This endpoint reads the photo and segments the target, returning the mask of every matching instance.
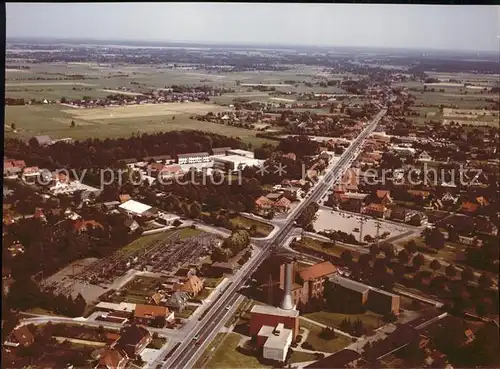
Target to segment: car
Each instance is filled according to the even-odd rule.
[[[197,335],[193,337],[193,340],[196,341],[201,337],[198,335]]]
[[[230,310],[231,306],[232,305],[227,305],[225,308],[226,310]]]

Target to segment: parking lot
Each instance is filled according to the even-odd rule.
[[[314,229],[317,231],[333,230],[335,231],[339,230],[348,233],[353,233],[357,239],[359,238],[360,216],[355,214],[339,211],[323,209],[319,209],[317,213],[317,218],[314,224]],[[380,225],[379,235],[389,232],[388,237],[396,236],[407,232],[410,228],[406,227],[406,226],[372,218],[365,218],[366,220],[363,226],[363,237],[369,235],[372,237],[376,237],[377,233],[377,223],[381,224]]]

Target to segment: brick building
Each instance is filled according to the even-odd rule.
[[[299,332],[299,310],[285,310],[275,307],[260,305],[254,305],[251,311],[250,327],[249,331],[251,336],[257,336],[263,326],[275,327],[282,322],[283,328],[292,330],[293,341],[295,340]]]

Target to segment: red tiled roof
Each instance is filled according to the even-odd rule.
[[[300,277],[305,281],[307,281],[327,276],[331,274],[336,273],[337,269],[330,261],[324,261],[326,262],[319,263],[299,271]]]
[[[255,200],[255,203],[258,207],[271,206],[274,204],[271,200],[264,196],[262,196]]]
[[[147,318],[166,317],[168,313],[168,308],[161,306],[160,306],[137,304],[134,313],[134,317],[143,318]]]
[[[478,204],[475,204],[471,202],[467,201],[468,202],[464,202],[461,207],[461,210],[469,212],[473,212],[477,211],[477,210],[479,206]]]
[[[182,171],[182,169],[180,165],[166,165],[168,166],[164,166],[161,170],[161,173],[168,173],[173,174],[178,173]]]
[[[390,196],[390,191],[386,190],[378,190],[377,189],[376,194],[379,199],[381,199],[387,196]]]
[[[274,206],[277,207],[287,208],[290,207],[291,203],[291,201],[284,197],[282,197],[282,198],[274,203]]]
[[[381,204],[372,203],[368,205],[366,209],[370,211],[378,212],[380,213],[384,212],[387,208],[385,206]]]

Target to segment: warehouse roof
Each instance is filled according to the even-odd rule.
[[[144,204],[141,203],[134,200],[128,200],[120,205],[119,207],[127,211],[129,211],[137,214],[141,214],[151,209],[152,207],[148,205]]]

